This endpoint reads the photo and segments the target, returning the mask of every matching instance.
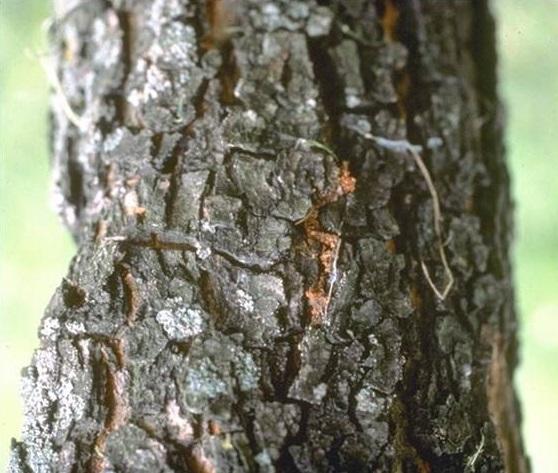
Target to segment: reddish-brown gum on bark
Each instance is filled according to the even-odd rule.
[[[319,218],[319,209],[327,204],[335,202],[341,197],[353,192],[356,187],[356,178],[350,174],[348,162],[343,161],[339,168],[338,182],[335,188],[318,197],[316,202],[302,222],[307,246],[318,259],[319,263],[318,279],[304,291],[308,307],[310,325],[319,326],[324,322],[330,298],[330,277],[333,271],[340,244],[341,235],[323,230]]]

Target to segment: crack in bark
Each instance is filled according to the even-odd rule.
[[[309,56],[312,63],[315,79],[319,86],[320,100],[325,110],[325,117],[321,117],[325,124],[322,130],[323,136],[323,140],[328,143],[332,143],[334,152],[339,144],[339,122],[340,108],[339,97],[343,97],[343,89],[338,77],[337,71],[329,54],[328,50],[331,41],[328,36],[327,38],[314,39],[308,38],[307,41]]]
[[[139,292],[138,286],[133,275],[130,265],[121,262],[120,267],[120,271],[126,297],[127,301],[126,321],[125,321],[128,326],[132,326],[136,319],[137,313],[141,304],[141,298]]]
[[[126,375],[123,354],[122,339],[116,339],[116,348],[110,347],[114,350],[118,363],[117,369],[113,370],[107,353],[103,345],[100,349],[101,357],[101,366],[104,372],[105,385],[104,396],[104,400],[107,411],[103,427],[97,435],[93,444],[93,449],[88,467],[89,473],[102,473],[105,469],[106,464],[105,459],[105,453],[107,446],[108,438],[110,434],[126,424],[129,414],[129,409],[127,397],[125,392],[126,388],[126,383],[125,379]]]
[[[289,450],[290,447],[297,445],[303,445],[307,437],[307,431],[312,405],[306,402],[298,400],[294,400],[293,403],[297,404],[300,408],[301,413],[300,415],[299,428],[296,434],[287,436],[280,448],[280,453],[276,463],[277,470],[283,472],[301,473],[300,469],[298,468],[292,455]]]
[[[188,149],[188,145],[191,138],[192,129],[195,123],[203,118],[205,113],[205,98],[209,85],[209,80],[205,77],[199,86],[193,99],[195,111],[195,117],[180,130],[182,136],[176,144],[170,157],[165,164],[163,169],[163,173],[170,174],[170,184],[165,197],[165,209],[166,222],[169,222],[170,226],[175,226],[177,217],[174,214],[174,207],[180,188],[180,183],[182,168],[183,155]]]
[[[205,0],[206,10],[206,16],[209,29],[202,38],[200,43],[203,49],[221,48],[227,45],[232,35],[236,30],[234,27],[237,21],[237,10],[238,6],[231,0]]]
[[[127,81],[131,71],[135,55],[135,46],[137,31],[135,14],[127,10],[121,10],[116,13],[122,34],[122,47],[121,62],[123,70],[122,80],[118,89],[122,92],[114,94],[114,103],[116,111],[116,121],[125,126],[136,124],[137,121],[133,114],[133,110],[128,103],[125,93]]]
[[[409,413],[403,401],[395,398],[390,411],[390,416],[393,423],[393,427],[395,431],[394,446],[398,453],[396,461],[392,470],[395,473],[397,472],[408,471],[412,468],[418,473],[431,473],[431,466],[426,460],[422,458],[419,452],[409,439]]]
[[[424,346],[413,348],[413,343],[409,342],[402,345],[408,347],[404,372],[404,380],[398,384],[399,396],[394,399],[390,411],[390,416],[395,438],[395,447],[398,452],[398,461],[393,468],[393,472],[404,471],[412,467],[421,473],[430,473],[431,465],[423,459],[420,452],[414,442],[414,435],[408,418],[410,410],[415,403],[414,397],[417,387],[411,380],[418,376],[420,371],[424,366],[428,366],[435,361],[428,355],[432,353],[432,348]],[[384,35],[384,42],[388,43],[398,41],[405,45],[409,53],[409,63],[394,78],[399,116],[407,123],[407,134],[412,135],[415,129],[413,121],[416,111],[408,98],[412,96],[413,76],[417,74],[417,65],[420,61],[417,44],[418,38],[399,37],[400,21],[414,14],[414,5],[407,3],[403,5],[398,3],[394,0],[381,0],[379,9]],[[415,329],[418,329],[418,341],[430,341],[434,340],[430,321],[420,319]],[[402,331],[410,340],[414,338],[411,327],[406,328],[407,323],[402,323]],[[417,310],[425,305],[425,301],[417,293],[414,297]],[[401,228],[413,225],[407,215],[397,220],[403,220]],[[398,240],[403,249],[404,231]],[[411,462],[412,466],[407,463]]]
[[[488,401],[488,410],[496,432],[496,438],[504,459],[506,473],[525,473],[529,471],[528,465],[522,453],[522,445],[520,432],[518,428],[517,407],[512,384],[509,373],[508,358],[508,353],[509,348],[503,334],[489,327],[485,327],[487,337],[492,349],[490,364],[488,368],[486,384],[486,394]]]

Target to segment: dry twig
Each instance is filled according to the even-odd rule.
[[[437,191],[430,174],[420,155],[421,147],[410,143],[406,140],[392,140],[368,134],[365,136],[370,139],[383,148],[406,153],[412,157],[424,179],[432,199],[432,205],[434,220],[434,229],[438,242],[438,248],[443,267],[446,274],[447,280],[445,287],[441,290],[434,284],[427,267],[425,263],[421,260],[421,267],[428,283],[436,295],[440,300],[444,300],[449,293],[454,283],[454,277],[448,262],[446,253],[444,248],[442,228],[441,227],[442,216],[439,198]]]

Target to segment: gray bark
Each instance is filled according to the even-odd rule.
[[[494,23],[484,0],[333,0],[329,1],[255,0],[92,0],[57,4],[51,35],[62,92],[52,98],[52,156],[61,214],[80,246],[68,274],[51,300],[40,328],[41,345],[24,374],[25,424],[21,441],[13,443],[10,472],[496,472],[521,473],[529,471],[519,435],[520,414],[511,381],[517,360],[516,325],[510,267],[511,202],[502,141],[501,107],[497,98]],[[436,229],[433,193],[412,152],[401,143],[417,145],[441,203],[443,250]],[[442,260],[446,256],[455,281],[444,300],[436,295],[449,280]]]

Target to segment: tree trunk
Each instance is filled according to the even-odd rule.
[[[497,98],[494,24],[485,0],[274,0],[94,0],[80,1],[57,2],[51,33],[53,49],[52,154],[60,211],[80,247],[67,276],[55,294],[40,326],[41,345],[24,375],[25,425],[21,442],[13,442],[10,472],[521,472],[529,471],[519,432],[520,415],[511,380],[518,356],[509,249],[512,226],[508,176],[504,163],[501,108]]]

